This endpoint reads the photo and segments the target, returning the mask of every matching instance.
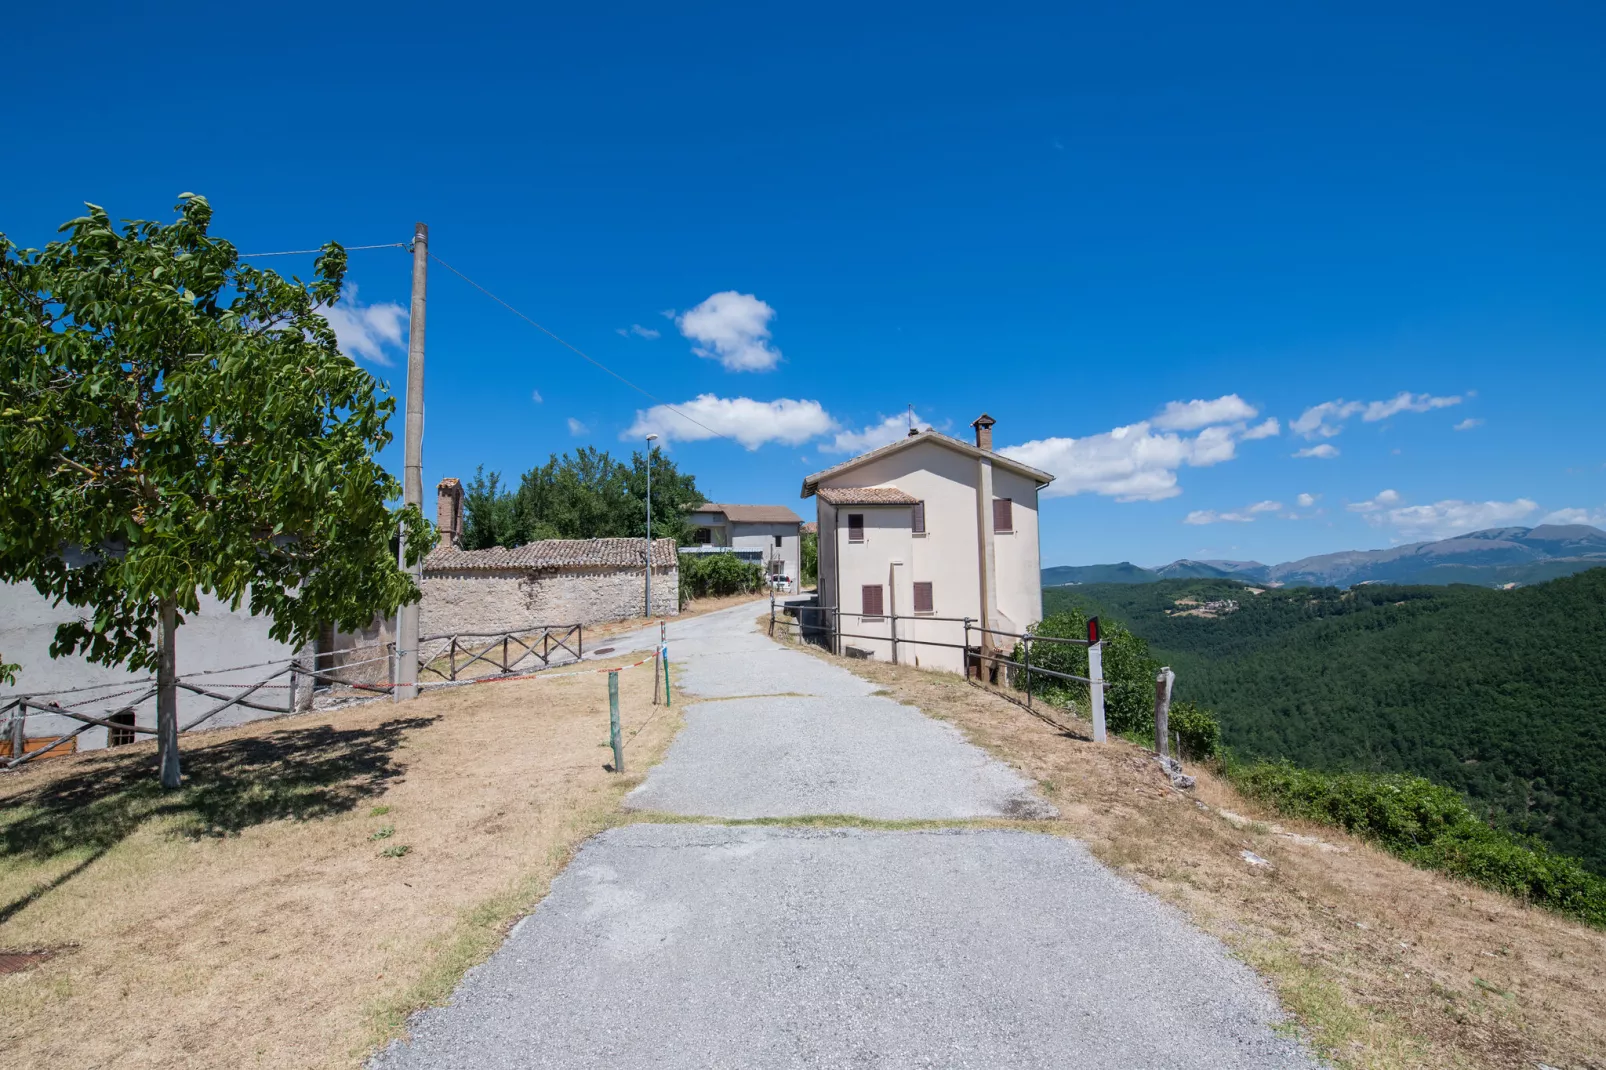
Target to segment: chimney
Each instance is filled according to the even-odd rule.
[[[975,444],[980,449],[991,452],[993,448],[993,437],[992,430],[996,421],[984,412],[972,425],[975,430]]]
[[[440,534],[442,546],[453,547],[460,546],[463,532],[463,491],[460,481],[456,478],[449,477],[440,481],[437,488],[437,524]]]

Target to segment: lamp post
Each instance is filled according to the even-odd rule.
[[[645,580],[645,616],[650,619],[652,615],[651,582],[651,556],[652,548],[651,525],[651,472],[653,445],[658,436],[650,432],[646,437],[647,446],[646,469],[646,557]]]

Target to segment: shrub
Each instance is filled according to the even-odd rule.
[[[1179,735],[1182,751],[1189,759],[1206,759],[1215,757],[1221,753],[1221,726],[1214,714],[1209,711],[1201,709],[1191,702],[1173,702],[1168,713],[1169,729]]]
[[[680,601],[683,606],[688,599],[760,591],[766,586],[763,571],[759,565],[742,561],[732,553],[712,554],[683,554],[679,556]]]
[[[1440,870],[1606,928],[1606,880],[1585,870],[1575,859],[1553,853],[1543,845],[1487,825],[1456,791],[1407,774],[1322,773],[1275,761],[1228,769],[1229,778],[1247,794],[1269,802],[1279,813],[1339,827],[1368,839],[1417,866]]]

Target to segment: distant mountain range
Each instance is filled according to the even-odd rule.
[[[1226,578],[1278,586],[1352,586],[1363,583],[1432,584],[1469,583],[1489,586],[1511,583],[1530,584],[1606,565],[1606,531],[1587,525],[1544,525],[1533,528],[1512,527],[1488,529],[1437,541],[1415,543],[1378,550],[1337,552],[1270,566],[1253,561],[1181,559],[1153,570],[1126,563],[1083,566],[1058,566],[1042,569],[1043,586],[1098,583],[1147,583],[1176,578]]]

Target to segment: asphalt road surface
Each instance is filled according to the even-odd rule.
[[[375,1068],[852,1068],[1309,1068],[1321,1065],[1277,1026],[1281,1017],[1264,983],[1179,913],[1109,872],[1074,841],[1027,832],[948,828],[907,831],[721,825],[717,819],[837,814],[876,819],[1051,815],[1018,774],[966,743],[954,729],[886,698],[845,670],[772,643],[753,629],[756,604],[670,625],[670,651],[679,672],[687,724],[664,760],[626,802],[637,809],[711,818],[708,823],[635,824],[592,838],[490,961],[468,974],[448,1005],[414,1016],[410,1037],[374,1057]]]

